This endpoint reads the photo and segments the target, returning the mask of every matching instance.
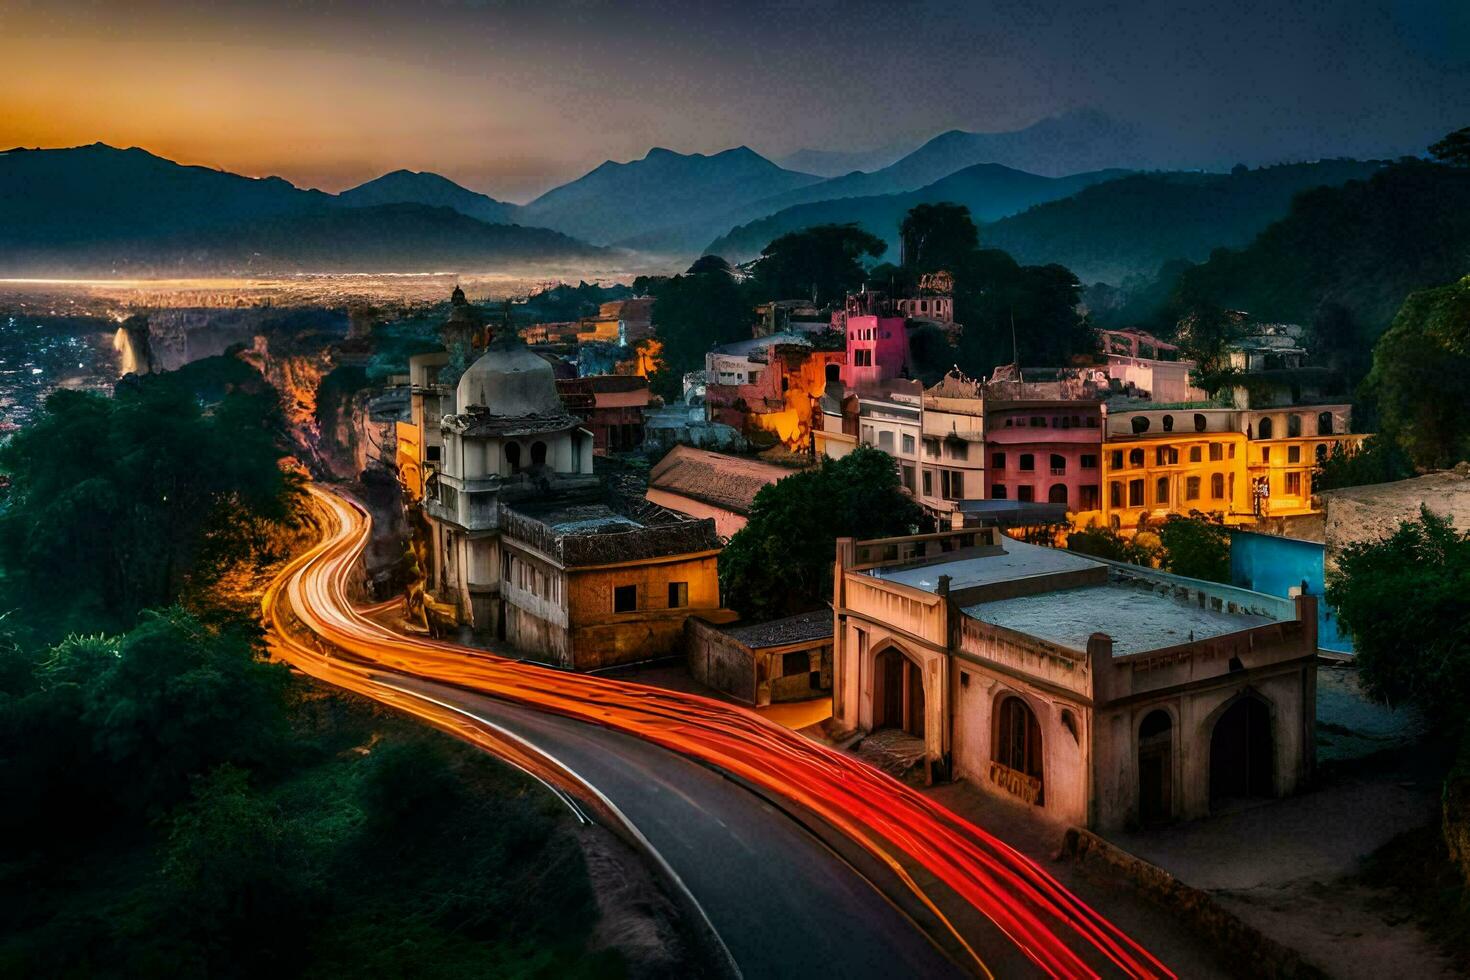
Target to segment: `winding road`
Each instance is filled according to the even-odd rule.
[[[1025,856],[884,773],[728,703],[628,682],[558,671],[458,645],[395,633],[353,607],[348,588],[371,532],[366,513],[349,499],[313,486],[311,496],[326,532],[319,545],[288,564],[261,600],[273,654],[319,679],[393,705],[491,751],[542,780],[580,816],[619,828],[647,850],[681,893],[734,974],[757,977],[833,972],[848,977],[1047,976],[1173,977],[1166,967]]]

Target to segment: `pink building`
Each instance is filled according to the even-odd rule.
[[[987,493],[988,498],[1065,504],[1070,512],[1094,511],[1100,507],[1102,425],[1101,402],[1083,400],[1039,400],[997,401],[987,399],[984,410]]]
[[[844,331],[847,341],[847,357],[841,380],[848,388],[859,388],[908,377],[909,355],[906,320],[898,305],[877,293],[864,292],[848,295],[844,309],[833,313],[833,328]]]

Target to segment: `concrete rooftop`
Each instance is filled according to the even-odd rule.
[[[987,623],[1030,635],[1079,651],[1085,651],[1088,638],[1093,632],[1102,632],[1114,638],[1114,656],[1148,651],[1243,630],[1272,622],[1269,618],[1252,614],[1219,612],[1122,582],[1109,583],[1054,591],[974,605],[964,609],[966,614]]]
[[[952,591],[1014,579],[1094,568],[1101,564],[1076,553],[1004,539],[1005,554],[997,555],[983,554],[903,568],[874,568],[867,573],[875,577],[931,592],[936,591],[939,575],[950,575]]]

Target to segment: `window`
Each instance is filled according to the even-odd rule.
[[[1110,506],[1114,508],[1121,508],[1123,504],[1122,484],[1121,481],[1111,481],[1109,485],[1109,492]]]
[[[1170,447],[1168,451],[1169,453],[1169,457],[1168,461],[1171,465],[1179,463],[1179,451],[1177,447]]]
[[[512,442],[505,445],[504,454],[512,474],[520,472],[521,450],[521,446],[517,443]]]
[[[1285,492],[1287,495],[1300,496],[1302,491],[1302,474],[1299,472],[1290,472],[1285,475]]]
[[[532,466],[540,467],[546,465],[548,450],[547,443],[538,440],[531,445],[531,462]]]
[[[1147,432],[1150,426],[1150,420],[1145,416],[1134,416],[1130,421],[1133,434],[1141,434]]]
[[[922,472],[922,479],[923,495],[929,497],[933,495],[932,480],[932,471],[925,468]]]
[[[683,581],[668,582],[668,608],[683,608],[688,606],[688,583]]]
[[[1054,484],[1050,489],[1048,496],[1048,503],[1067,505],[1069,503],[1068,494],[1068,487],[1064,484]]]
[[[1207,419],[1205,415],[1201,413],[1195,413],[1193,418],[1194,428],[1196,432],[1201,432],[1206,431],[1207,425]]]
[[[1225,495],[1225,485],[1224,474],[1216,473],[1211,475],[1211,497],[1217,500],[1223,499]]]
[[[1030,424],[1033,427],[1046,427],[1046,419],[1043,417],[1031,417]]]
[[[1201,462],[1203,458],[1203,453],[1201,445],[1194,445],[1190,447],[1189,458],[1191,462]]]
[[[860,430],[861,440],[863,444],[871,446],[874,442],[875,438],[875,433],[874,428],[870,425],[861,425]]]
[[[1050,467],[1052,475],[1064,475],[1066,471],[1066,460],[1064,456],[1059,454],[1050,454]]]
[[[1027,785],[1023,791],[1028,801],[1036,805],[1042,805],[1044,801],[1043,751],[1041,730],[1038,721],[1027,705],[1019,697],[1011,696],[1002,701],[998,714],[994,756],[994,761],[1015,772],[1031,778],[1035,782]]]
[[[1023,502],[1030,502],[1034,500],[1034,491],[1032,485],[1023,485],[1017,487],[1017,500]]]
[[[1213,442],[1209,444],[1209,457],[1210,461],[1221,461],[1223,458],[1223,444]]]
[[[1301,459],[1301,449],[1300,445],[1292,445],[1287,448],[1288,455],[1287,459],[1288,463],[1299,463]]]
[[[1130,480],[1128,487],[1130,507],[1141,507],[1145,505],[1144,498],[1144,481],[1141,479]]]
[[[895,443],[894,433],[889,430],[878,431],[878,448],[886,453],[891,455],[894,449]]]
[[[1258,439],[1268,439],[1273,438],[1273,423],[1271,418],[1264,417],[1259,420],[1257,435]]]
[[[903,487],[911,492],[915,492],[915,471],[913,466],[908,464],[903,464],[900,468]]]
[[[991,499],[1007,499],[1007,488],[1005,484],[1001,483],[992,484]]]
[[[1271,448],[1268,446],[1262,448],[1262,463],[1270,463]]]
[[[1084,454],[1080,456],[1080,467],[1083,469],[1096,469],[1098,465],[1098,457],[1093,454]]]
[[[992,454],[991,465],[993,469],[1004,470],[1006,466],[1006,453],[1002,452],[997,452]]]
[[[941,470],[941,482],[942,498],[949,500],[963,499],[963,471]]]
[[[789,677],[808,673],[811,667],[810,654],[805,651],[788,652],[782,655],[782,677]]]
[[[1123,452],[1120,450],[1115,450],[1111,452],[1111,468],[1116,470],[1123,468]]]
[[[1324,461],[1328,458],[1328,448],[1326,444],[1318,444],[1315,448],[1315,457],[1317,462],[1320,463]]]
[[[1157,447],[1155,453],[1155,464],[1161,466],[1167,464],[1168,458],[1168,451],[1167,447]]]
[[[935,438],[924,438],[923,442],[925,455],[931,458],[938,458],[940,455],[939,439]]]
[[[1161,505],[1167,505],[1169,501],[1169,479],[1166,477],[1157,478],[1156,485],[1156,494],[1155,503]]]
[[[1328,435],[1333,434],[1334,426],[1333,416],[1331,412],[1322,412],[1318,414],[1317,425],[1317,435]]]
[[[1136,448],[1129,451],[1129,465],[1133,467],[1140,467],[1144,465],[1144,451],[1140,448]]]
[[[1023,471],[1033,471],[1035,467],[1034,464],[1034,455],[1029,453],[1022,453],[1019,458],[1019,469]]]
[[[968,459],[968,444],[962,440],[956,439],[949,439],[946,444],[949,450],[949,454],[952,459],[964,461]]]
[[[1297,414],[1292,414],[1287,417],[1287,436],[1290,438],[1296,438],[1301,436],[1302,432],[1302,427],[1301,416]]]
[[[867,349],[857,349],[853,351],[853,365],[859,367],[872,367],[872,351]]]
[[[902,448],[902,452],[906,455],[914,455],[916,444],[914,436],[907,434],[903,434],[901,442]]]
[[[637,610],[637,585],[625,585],[614,587],[614,612],[631,612]]]
[[[1191,476],[1186,478],[1186,488],[1185,499],[1189,501],[1199,500],[1201,493],[1201,478],[1197,476]]]

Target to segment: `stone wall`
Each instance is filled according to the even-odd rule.
[[[749,649],[699,618],[689,617],[684,624],[684,637],[688,667],[695,680],[707,686],[726,693],[748,704],[756,704],[756,668]]]

